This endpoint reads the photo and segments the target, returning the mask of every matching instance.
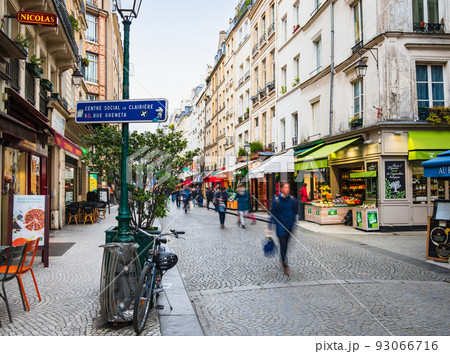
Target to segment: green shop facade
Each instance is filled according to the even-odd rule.
[[[295,160],[296,180],[299,184],[306,183],[310,201],[321,198],[324,187],[329,187],[332,198],[347,197],[355,203],[373,202],[378,210],[378,222],[381,231],[424,229],[428,222],[428,217],[432,215],[434,199],[449,199],[449,182],[431,178],[425,178],[421,163],[434,157],[438,154],[450,149],[450,130],[448,126],[436,126],[423,122],[384,122],[372,126],[359,129],[345,134],[298,146],[295,152]]]

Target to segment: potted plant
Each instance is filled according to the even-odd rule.
[[[82,64],[85,66],[83,67],[88,67],[90,62],[88,58],[84,57],[86,58],[82,58]]]
[[[79,32],[81,29],[79,21],[72,15],[70,13],[69,18],[71,23],[72,31],[72,35],[73,37],[75,32]]]
[[[426,27],[425,26],[425,22],[423,21],[419,23],[419,26],[422,28]]]
[[[243,117],[241,116],[239,117],[238,118],[238,123],[242,123],[243,121]]]
[[[286,86],[281,86],[281,94],[285,94],[287,91],[287,90]]]
[[[45,61],[45,59],[40,58],[35,55],[34,55],[30,58],[30,62],[26,65],[28,70],[36,77],[41,78],[42,74],[43,74],[43,70],[41,67],[41,66]]]
[[[263,151],[264,148],[262,143],[259,141],[255,141],[251,143],[250,144],[250,153],[254,154],[255,153],[260,152],[258,151]]]
[[[46,90],[50,92],[52,92],[54,88],[54,85],[51,83],[52,82],[46,79],[41,79],[41,81],[40,83],[42,87]]]
[[[293,28],[293,35],[300,27],[300,25],[298,24],[296,25],[294,25]]]
[[[432,107],[428,108],[428,117],[425,119],[434,125],[441,124],[446,124],[444,123],[450,124],[450,107],[445,107],[441,106],[443,107]]]
[[[25,55],[28,55],[28,49],[30,46],[30,39],[26,37],[20,33],[19,32],[16,36],[14,41],[17,46],[22,50]]]
[[[360,115],[356,115],[350,120],[349,125],[350,127],[354,128],[359,127],[363,125],[363,119],[358,116]]]

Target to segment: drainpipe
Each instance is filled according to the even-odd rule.
[[[333,111],[333,94],[334,72],[334,9],[333,0],[330,0],[331,24],[331,68],[330,89],[330,106],[329,127],[329,136],[331,137],[332,133]]]

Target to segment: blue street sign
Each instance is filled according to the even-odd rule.
[[[86,101],[77,103],[76,118],[76,123],[158,123],[167,121],[168,111],[168,104],[166,99],[155,99],[153,100],[130,100],[108,101]]]

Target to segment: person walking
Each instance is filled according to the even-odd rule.
[[[213,202],[214,197],[214,193],[211,188],[207,188],[206,191],[206,198],[207,206],[207,210],[209,210],[209,204]]]
[[[227,192],[225,186],[220,189],[218,188],[215,194],[214,198],[214,202],[216,209],[216,210],[219,214],[219,218],[221,227],[222,229],[225,228],[225,224],[226,208],[229,196]]]
[[[192,194],[190,189],[188,185],[186,185],[184,190],[182,191],[183,205],[185,213],[187,213],[187,211],[189,207],[189,203],[192,197]]]
[[[236,191],[236,199],[238,203],[238,225],[243,228],[245,229],[245,218],[249,218],[249,217],[253,220],[251,224],[256,224],[256,219],[254,215],[253,214],[249,214],[249,209],[250,195],[248,191],[245,187],[244,184],[240,183],[237,188]]]
[[[197,193],[198,203],[199,207],[203,207],[203,203],[204,199],[203,192],[198,186],[197,189]]]
[[[280,253],[282,265],[284,269],[284,274],[290,275],[290,270],[288,265],[287,254],[289,240],[295,226],[296,218],[298,214],[298,207],[296,198],[290,195],[290,183],[282,182],[279,196],[272,201],[271,218],[267,232],[271,234],[272,225],[275,225],[276,234],[279,240],[280,246]]]
[[[178,187],[175,195],[176,195],[175,199],[176,197],[176,203],[177,209],[180,209],[181,205],[181,192],[183,192]]]

